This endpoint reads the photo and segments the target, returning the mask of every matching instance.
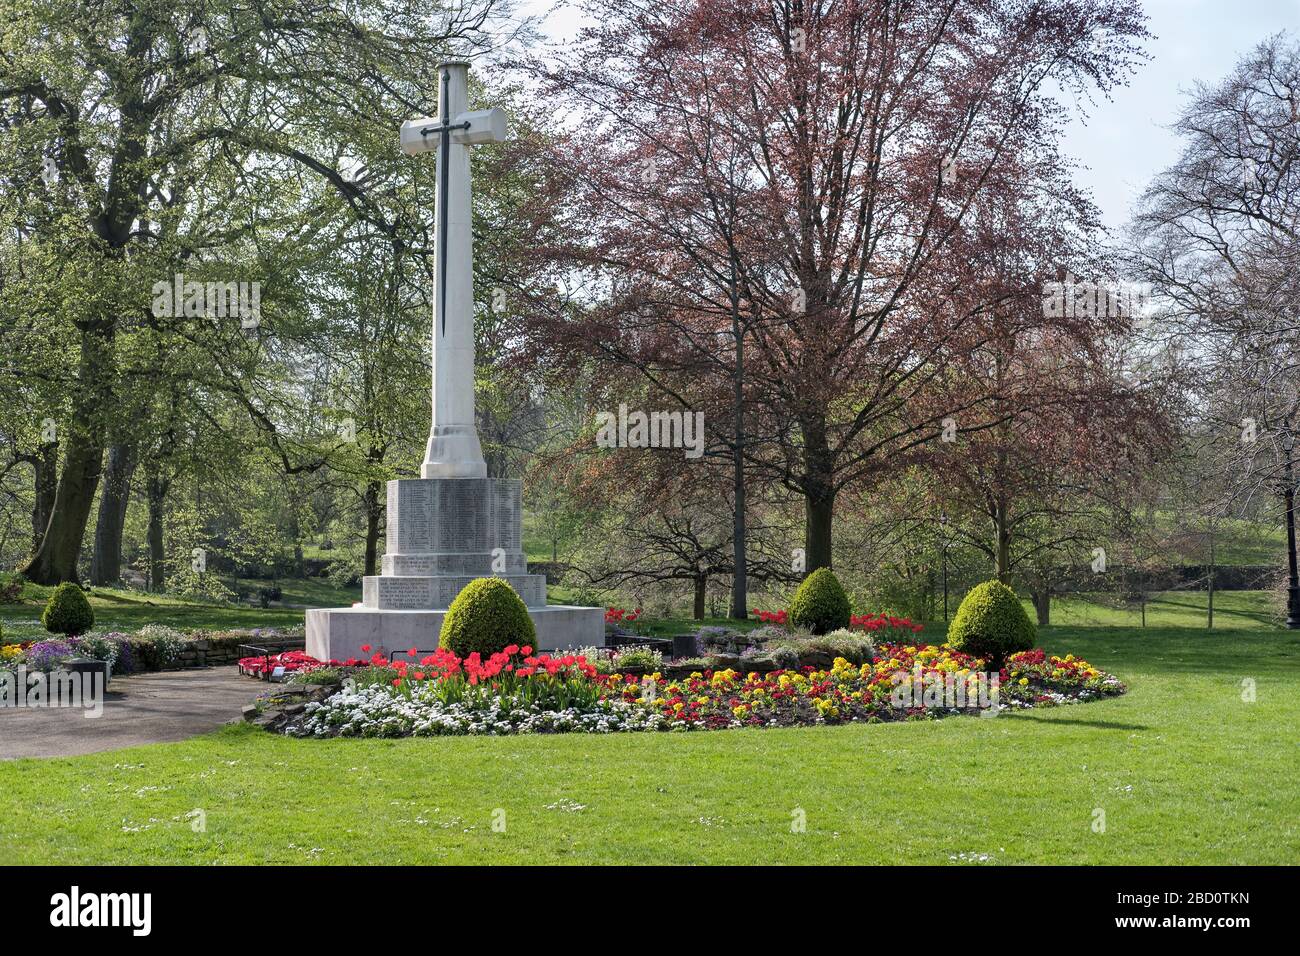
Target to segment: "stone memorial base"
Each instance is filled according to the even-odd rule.
[[[306,611],[306,653],[320,660],[359,658],[368,658],[375,653],[403,652],[414,646],[422,652],[432,653],[437,647],[445,610],[380,610],[364,607],[313,609]],[[605,646],[604,609],[553,605],[528,610],[536,630],[536,650],[552,651],[585,646]],[[370,645],[371,652],[361,652],[362,645]]]
[[[382,560],[382,574],[363,578],[363,604],[349,608],[308,610],[306,653],[320,660],[343,660],[415,648],[430,653],[437,648],[442,621],[451,602],[474,578],[492,576],[504,579],[522,598],[536,627],[536,648],[543,651],[586,646],[604,646],[604,609],[547,605],[544,575],[529,574],[521,545],[521,484],[518,480],[470,477],[405,479],[388,482],[386,552]],[[369,653],[360,651],[363,644],[372,647]]]

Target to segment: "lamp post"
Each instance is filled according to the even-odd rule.
[[[1285,454],[1284,471],[1284,496],[1288,551],[1288,611],[1286,625],[1289,629],[1300,629],[1300,576],[1297,569],[1297,555],[1295,517],[1295,483],[1293,467],[1294,436],[1289,429],[1283,437],[1283,449]]]
[[[940,525],[943,530],[943,542],[941,550],[942,556],[942,575],[944,618],[944,623],[948,624],[949,606],[949,601],[947,555],[949,537],[946,531],[949,519],[946,511],[942,511],[939,518]]]

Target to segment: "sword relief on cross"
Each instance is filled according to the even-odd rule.
[[[451,146],[464,146],[505,141],[507,131],[507,117],[503,110],[495,107],[477,111],[458,111],[453,119],[452,113],[455,108],[466,105],[468,63],[446,61],[438,67],[440,79],[439,117],[410,120],[403,123],[400,132],[401,151],[411,156],[438,151],[437,174],[436,245],[439,323],[442,333],[446,333],[446,297],[448,254],[451,172]],[[467,175],[463,186],[468,194],[469,181]]]

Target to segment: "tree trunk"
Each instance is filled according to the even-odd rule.
[[[1031,592],[1038,626],[1050,626],[1050,610],[1051,594],[1049,585],[1043,584],[1037,589]]]
[[[994,512],[994,521],[996,537],[995,560],[995,571],[997,579],[1005,584],[1009,583],[1011,568],[1011,559],[1010,555],[1011,537],[1009,522],[1009,506],[1004,498],[999,497],[995,503]]]
[[[103,451],[91,437],[82,435],[69,440],[66,461],[58,485],[49,523],[38,549],[21,570],[22,574],[35,584],[53,585],[67,581],[78,581],[77,565],[90,512],[100,475]]]
[[[165,588],[165,559],[163,530],[164,508],[169,482],[155,472],[150,474],[147,483],[148,525],[147,534],[149,554],[149,587],[151,591],[160,592]]]
[[[33,583],[49,585],[78,580],[77,567],[89,516],[99,482],[103,460],[103,418],[107,413],[111,388],[111,336],[84,329],[81,335],[76,399],[67,432],[66,455],[45,534],[34,554],[19,571]]]
[[[804,443],[805,469],[801,484],[805,499],[806,526],[805,537],[806,570],[810,573],[822,567],[832,568],[832,525],[836,492],[833,485],[834,468],[833,459],[826,436],[825,415],[812,415],[801,420],[801,430]]]
[[[378,552],[379,530],[385,504],[381,500],[381,485],[379,481],[369,481],[363,496],[366,514],[366,526],[364,574],[368,576],[378,575]]]
[[[1213,528],[1212,524],[1209,535],[1210,551],[1209,571],[1207,582],[1208,601],[1207,614],[1207,629],[1213,629],[1214,623],[1214,603],[1216,562],[1215,543]]]
[[[32,514],[32,554],[36,553],[39,549],[52,516],[57,487],[58,469],[57,471],[58,446],[57,442],[50,442],[41,445],[33,462],[34,474],[34,500]]]
[[[746,496],[744,462],[745,429],[744,408],[744,332],[740,322],[738,297],[733,285],[732,295],[733,334],[736,346],[736,363],[733,394],[734,412],[733,480],[733,576],[730,615],[735,621],[748,619]],[[702,619],[704,607],[700,580],[696,579],[696,619]]]
[[[707,575],[701,574],[694,577],[694,603],[693,614],[695,620],[703,620],[706,615],[706,611]]]
[[[97,520],[91,570],[91,584],[97,586],[120,583],[123,528],[130,497],[130,485],[137,462],[135,449],[132,445],[114,444],[109,449]]]
[[[806,539],[805,546],[806,568],[809,573],[822,567],[832,568],[832,527],[835,497],[833,491],[815,496],[807,494],[805,498],[806,514]]]

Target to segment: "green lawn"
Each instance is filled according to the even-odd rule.
[[[1096,595],[1073,595],[1067,598],[1054,598],[1051,611],[1053,625],[1068,625],[1140,627],[1142,617],[1141,608],[1134,606],[1116,606],[1112,596]],[[1272,629],[1277,626],[1270,611],[1268,591],[1217,591],[1215,595],[1215,629]],[[1146,606],[1147,627],[1182,627],[1205,629],[1208,595],[1203,591],[1170,591],[1155,594]],[[1032,619],[1033,606],[1026,600],[1025,606]]]
[[[160,594],[151,594],[123,589],[94,588],[88,596],[96,617],[95,629],[103,631],[131,631],[153,622],[186,629],[201,628],[209,629],[286,626],[304,623],[302,609],[273,608],[269,609],[221,603],[206,603]],[[49,636],[40,622],[41,613],[52,589],[30,584],[25,586],[21,604],[0,604],[0,626],[5,640],[32,640]]]
[[[1042,634],[1048,650],[1079,653],[1131,683],[1128,696],[1104,702],[983,719],[962,717],[924,723],[690,734],[312,741],[289,740],[241,727],[185,742],[85,757],[0,764],[0,787],[8,805],[0,826],[0,863],[816,863],[944,863],[989,857],[988,863],[1293,863],[1300,858],[1300,793],[1293,768],[1300,721],[1300,638],[1284,632],[1257,630],[1130,629],[1065,626]],[[187,813],[204,810],[207,832],[193,832]],[[1256,702],[1241,700],[1245,678],[1255,681]],[[799,810],[806,814],[806,833],[790,832]],[[1105,812],[1105,833],[1093,832],[1097,809]],[[505,832],[492,829],[496,810],[504,810]]]

